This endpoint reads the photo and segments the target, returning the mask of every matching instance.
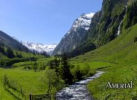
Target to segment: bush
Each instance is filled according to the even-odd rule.
[[[62,88],[64,84],[63,80],[58,77],[57,74],[54,69],[50,69],[48,68],[45,70],[45,74],[42,76],[41,80],[42,78],[42,83],[45,84],[47,84],[48,88],[47,93],[51,95],[55,93],[56,93],[56,91]]]
[[[137,42],[137,37],[135,37],[134,40],[134,42]]]
[[[76,66],[72,71],[74,79],[74,81],[77,81],[83,79],[83,75],[81,71],[79,66]]]

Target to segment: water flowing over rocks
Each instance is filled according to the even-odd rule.
[[[63,89],[59,91],[56,95],[56,100],[93,100],[92,96],[90,94],[87,89],[86,85],[91,81],[101,76],[103,73],[102,71],[98,71],[96,74],[91,77],[87,78],[88,79],[82,80],[81,81],[74,83],[76,84],[70,85],[70,86]]]

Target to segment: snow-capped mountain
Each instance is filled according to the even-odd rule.
[[[24,45],[31,50],[34,50],[40,53],[45,52],[46,52],[51,55],[56,46],[55,44],[51,45],[43,44],[39,43],[27,42],[22,42],[23,46]]]
[[[78,28],[82,28],[86,30],[88,30],[90,26],[91,22],[91,18],[93,17],[94,13],[89,13],[91,14],[83,14],[77,19],[76,20],[73,24],[72,26],[72,30],[77,31]],[[70,33],[70,32],[69,31],[69,33]]]
[[[88,14],[83,14],[78,18],[75,20],[71,28],[65,35],[62,39],[61,41],[55,49],[53,53],[53,55],[67,53],[72,51],[76,48],[77,48],[80,43],[85,37],[88,30],[89,30],[92,19],[92,18],[94,15],[94,13],[90,13]]]
[[[71,28],[66,34],[65,36],[67,36],[74,31],[75,33],[78,29],[79,31],[79,28],[81,28],[85,30],[89,30],[92,18],[94,15],[94,13],[90,13],[88,14],[83,14],[78,18],[75,20]]]

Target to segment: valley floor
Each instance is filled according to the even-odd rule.
[[[71,59],[70,58],[70,63],[75,66],[70,67],[72,73],[75,77],[83,75],[85,79],[85,77],[92,76],[95,71],[97,70],[101,70],[105,72],[102,76],[90,82],[87,87],[89,91],[92,95],[95,100],[136,100],[137,98],[137,41],[135,41],[135,40],[137,36],[136,31],[137,33],[137,25],[135,25],[130,28],[126,30],[123,29],[122,32],[119,37],[107,44],[95,50],[76,57]],[[0,99],[3,100],[10,100],[21,99],[22,100],[22,95],[26,95],[26,99],[28,97],[30,93],[35,94],[41,94],[46,93],[48,89],[48,87],[45,83],[47,78],[47,76],[44,82],[43,79],[43,75],[45,75],[45,72],[43,71],[25,70],[21,68],[23,67],[19,67],[15,68],[9,69],[0,68]],[[128,82],[133,81],[133,88],[121,89],[112,89],[107,87],[107,83],[109,82],[114,83],[130,83]],[[3,84],[3,77],[7,83],[8,78],[10,82],[13,89],[8,91],[5,91]],[[29,64],[27,61],[25,64],[20,63],[15,65],[15,67],[18,66],[25,66]],[[54,90],[53,88],[54,94],[57,90],[54,88]],[[55,73],[51,73],[53,74],[47,75],[50,76]],[[20,93],[19,93],[15,91],[20,91]],[[46,72],[49,73],[49,70]],[[39,62],[41,61],[40,59]],[[67,71],[69,70],[64,70]],[[62,87],[64,86],[59,86]]]

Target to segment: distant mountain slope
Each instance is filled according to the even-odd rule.
[[[6,46],[16,50],[24,51],[28,51],[27,47],[26,47],[23,45],[21,45],[23,44],[13,38],[7,34],[1,31],[0,32],[0,44],[4,44]]]
[[[56,45],[47,45],[39,43],[25,42],[23,42],[23,46],[24,45],[30,49],[30,50],[34,50],[40,53],[45,52],[49,53],[47,54],[52,54],[53,50],[55,49]]]
[[[94,13],[90,13],[88,14],[84,14],[80,16],[80,17],[75,20],[71,28],[62,39],[61,41],[55,49],[53,53],[54,55],[59,54],[67,53],[72,51],[76,48],[78,47],[78,46],[82,41],[85,37],[86,34],[89,29],[93,15],[94,15]]]

